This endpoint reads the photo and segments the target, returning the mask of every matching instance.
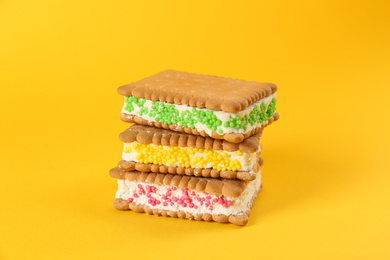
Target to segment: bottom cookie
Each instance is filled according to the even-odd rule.
[[[231,197],[227,196],[210,194],[206,192],[165,185],[148,184],[143,182],[118,179],[118,188],[113,205],[116,209],[123,210],[131,210],[136,212],[159,216],[175,217],[185,219],[209,221],[213,221],[221,223],[231,223],[242,226],[247,224],[251,209],[261,188],[261,177],[259,173],[257,177],[254,181],[249,182],[244,191],[239,197]]]

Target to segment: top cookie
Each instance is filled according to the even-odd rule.
[[[181,105],[187,105],[192,107],[205,108],[216,111],[223,111],[231,113],[237,113],[245,109],[250,105],[259,100],[277,91],[276,85],[269,83],[263,83],[213,76],[196,74],[167,70],[154,75],[118,88],[118,93],[125,96],[133,96],[137,98],[144,98],[148,100],[166,102]]]

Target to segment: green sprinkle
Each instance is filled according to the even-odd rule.
[[[223,134],[223,130],[218,128],[219,126],[230,127],[239,129],[243,128],[245,131],[250,123],[252,126],[256,123],[260,123],[273,116],[276,110],[275,104],[277,98],[273,98],[268,106],[263,102],[258,106],[254,106],[248,115],[246,115],[241,118],[237,115],[229,118],[228,122],[223,122],[215,115],[213,111],[204,111],[193,107],[191,110],[179,111],[174,104],[155,101],[151,101],[152,106],[149,108],[143,105],[148,101],[144,98],[137,98],[133,96],[125,96],[125,105],[124,110],[130,112],[134,111],[134,105],[140,108],[139,116],[147,115],[153,118],[158,122],[161,122],[165,124],[173,124],[194,129],[196,124],[200,123],[206,126],[213,131],[217,131],[218,133]]]

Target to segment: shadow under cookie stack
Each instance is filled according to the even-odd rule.
[[[125,96],[125,101],[120,119],[131,124],[119,137],[124,144],[122,159],[115,168],[110,170],[110,176],[117,179],[118,187],[113,204],[115,208],[122,210],[130,210],[158,216],[166,216],[197,220],[212,221],[223,223],[228,222],[238,225],[245,225],[261,186],[260,166],[262,165],[260,139],[263,128],[278,119],[275,106],[277,87],[273,84],[202,75],[168,70],[118,88],[118,94]]]

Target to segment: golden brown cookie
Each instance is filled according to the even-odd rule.
[[[163,184],[169,186],[181,188],[187,188],[193,190],[210,193],[216,195],[221,195],[233,197],[239,197],[244,190],[248,182],[241,180],[233,180],[218,178],[220,179],[207,178],[192,176],[178,175],[174,175],[162,173],[148,173],[137,171],[126,171],[117,167],[110,170],[109,173],[110,177],[123,180],[134,181],[139,181],[146,182],[150,184]],[[257,175],[260,173],[256,173]]]

